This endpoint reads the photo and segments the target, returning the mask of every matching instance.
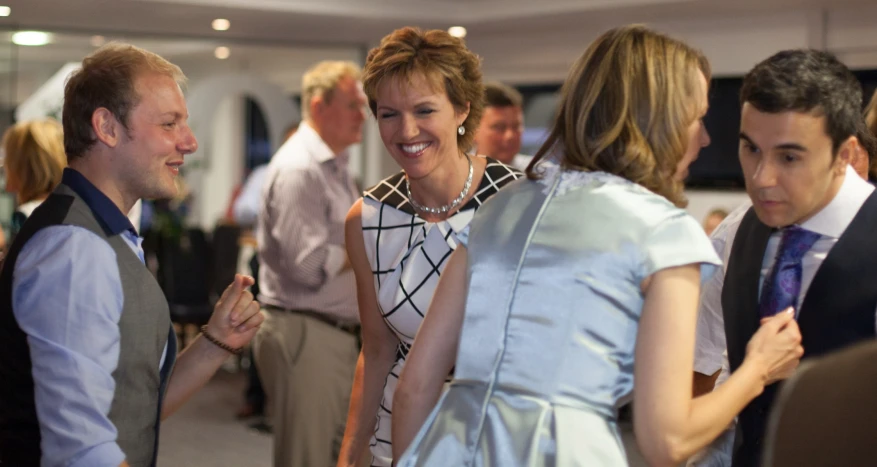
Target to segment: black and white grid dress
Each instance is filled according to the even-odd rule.
[[[409,349],[430,303],[440,275],[449,257],[458,244],[456,235],[467,227],[477,208],[504,185],[523,176],[520,172],[489,157],[484,174],[475,194],[465,206],[446,220],[428,223],[420,217],[408,201],[404,172],[399,172],[364,192],[362,210],[362,223],[366,251],[372,268],[379,307],[385,322],[399,339],[396,360],[386,380],[370,447],[373,457],[372,466],[389,466],[392,459],[391,439],[391,415],[393,395]]]

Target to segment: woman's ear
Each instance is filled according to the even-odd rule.
[[[469,102],[466,102],[465,107],[464,109],[457,112],[456,111],[457,122],[457,126],[458,126],[462,125],[465,121],[469,114],[470,110],[471,107]]]

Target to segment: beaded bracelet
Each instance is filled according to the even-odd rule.
[[[242,347],[236,348],[230,346],[222,342],[207,332],[207,326],[205,325],[201,327],[201,331],[203,335],[208,341],[217,346],[228,352],[233,354],[238,355],[242,353],[244,349]]]

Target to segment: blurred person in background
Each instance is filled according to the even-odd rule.
[[[877,91],[876,89],[864,111],[865,121],[865,128],[860,131],[857,138],[862,149],[859,156],[854,158],[851,162],[858,174],[867,180],[874,182],[877,178]]]
[[[484,111],[479,126],[475,132],[473,153],[488,156],[522,171],[525,170],[531,159],[531,156],[519,154],[521,148],[524,125],[523,116],[523,99],[520,93],[510,86],[497,82],[489,82],[485,84]]]
[[[64,147],[62,126],[58,121],[48,118],[20,122],[7,129],[3,137],[2,146],[4,153],[3,163],[6,177],[6,191],[15,195],[17,206],[12,218],[11,231],[12,239],[17,234],[24,222],[31,214],[49,195],[61,181],[63,170],[67,163]]]
[[[259,267],[256,238],[253,231],[261,204],[265,178],[267,172],[268,164],[263,164],[254,168],[247,177],[239,194],[233,203],[232,213],[234,222],[242,228],[240,241],[240,254],[239,263],[246,272],[257,280],[250,289],[257,297],[259,292],[258,281]],[[250,357],[250,365],[248,369],[248,382],[245,390],[244,405],[236,411],[236,416],[240,419],[263,416],[267,398],[261,382],[251,347],[249,351]],[[290,139],[297,131],[300,122],[295,122],[287,128],[281,145]],[[262,420],[250,426],[263,431],[271,431],[270,426]]]
[[[252,229],[255,225],[261,207],[262,195],[268,167],[268,164],[263,164],[253,168],[244,182],[238,194],[234,199],[232,203],[232,218],[234,222],[246,229]],[[282,145],[290,139],[297,132],[300,122],[296,122],[287,128]]]
[[[704,219],[703,222],[703,227],[705,232],[709,237],[716,228],[728,215],[728,211],[722,208],[717,208],[710,211]]]
[[[268,166],[256,227],[259,267],[259,296],[267,315],[265,324],[253,341],[254,354],[267,397],[274,436],[273,453],[275,467],[304,467],[333,465],[338,456],[358,350],[359,323],[354,276],[345,250],[344,223],[346,214],[358,196],[354,181],[349,169],[349,146],[361,142],[366,102],[359,82],[360,70],[355,63],[343,61],[323,61],[310,68],[302,78],[302,113],[304,120],[295,134],[277,150]]]

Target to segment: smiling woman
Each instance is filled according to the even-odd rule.
[[[462,41],[441,30],[421,31],[410,27],[391,32],[368,56],[363,75],[364,90],[388,152],[402,170],[369,189],[349,212],[346,227],[347,251],[356,274],[360,316],[363,330],[363,348],[357,370],[339,465],[356,465],[370,444],[372,465],[386,466],[392,462],[391,410],[397,379],[447,260],[458,244],[457,234],[466,228],[476,209],[499,189],[522,174],[490,158],[467,155],[483,110],[483,87],[478,57],[466,48]]]

